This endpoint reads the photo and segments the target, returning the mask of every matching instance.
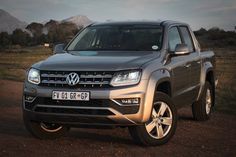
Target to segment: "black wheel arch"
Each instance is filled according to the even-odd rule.
[[[164,79],[160,81],[156,84],[156,88],[155,92],[162,92],[166,94],[171,97],[172,96],[172,92],[171,83],[169,79]]]
[[[209,82],[212,88],[213,102],[213,107],[215,104],[215,75],[213,70],[209,70],[208,72],[207,70],[206,77],[205,81]]]

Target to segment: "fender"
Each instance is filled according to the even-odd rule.
[[[156,89],[160,83],[168,81],[170,82],[170,74],[168,70],[166,69],[160,69],[155,71],[150,75],[150,76],[147,89],[146,92],[144,107],[143,112],[142,122],[145,122],[149,120],[152,110],[153,105],[153,101],[155,94]]]
[[[204,86],[205,86],[206,76],[208,72],[212,71],[214,75],[214,69],[213,64],[209,61],[203,63],[201,72],[200,85],[199,93],[198,94],[197,99],[198,101],[202,93]]]

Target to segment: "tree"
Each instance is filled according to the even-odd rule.
[[[0,35],[0,47],[4,48],[10,45],[11,45],[11,36],[6,32],[1,32]]]
[[[43,31],[43,24],[34,22],[30,24],[25,28],[28,30],[31,32],[32,32],[32,34],[36,37],[42,36],[41,35]]]
[[[31,44],[36,45],[41,43],[40,37],[42,36],[43,32],[43,26],[44,28],[43,24],[34,22],[30,24],[25,28],[28,30],[32,33],[33,37],[32,38]]]
[[[204,35],[207,31],[206,29],[202,28],[200,28],[200,29],[194,32],[196,36],[200,36]]]
[[[25,32],[20,29],[17,29],[13,31],[12,38],[12,44],[18,44],[22,46],[28,46],[31,38],[30,39],[30,35],[26,32]]]
[[[44,27],[46,27],[48,31],[47,37],[47,41],[51,43],[64,43],[68,42],[68,40],[72,38],[78,31],[78,30],[77,26],[73,23],[68,22],[64,22],[60,23],[56,21],[51,20],[47,23],[46,23]]]

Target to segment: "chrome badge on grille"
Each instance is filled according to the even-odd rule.
[[[73,86],[77,84],[78,84],[80,79],[78,74],[76,73],[71,73],[67,76],[66,80],[67,84],[71,86]]]

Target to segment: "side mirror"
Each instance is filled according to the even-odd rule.
[[[188,47],[186,44],[177,44],[175,48],[175,52],[173,52],[173,55],[177,55],[175,56],[182,55],[186,55],[190,54]]]
[[[58,44],[54,46],[53,52],[54,54],[65,53],[64,48],[65,48],[65,44]]]

